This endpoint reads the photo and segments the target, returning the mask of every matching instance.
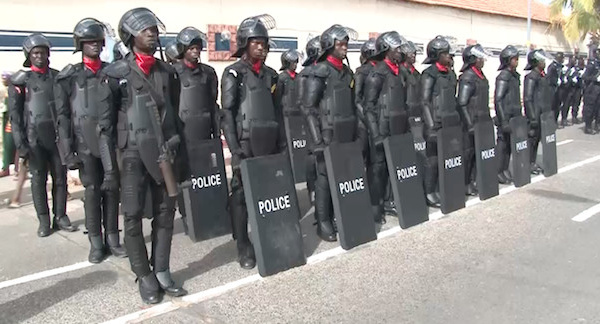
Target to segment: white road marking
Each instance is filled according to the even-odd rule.
[[[595,215],[599,213],[600,213],[600,204],[596,204],[598,205],[593,206],[586,210],[573,217],[572,220],[576,222],[583,222]]]
[[[0,282],[0,289],[6,288],[12,286],[28,282],[41,279],[52,276],[88,267],[94,265],[91,263],[86,261],[62,267],[44,271],[14,279]]]
[[[565,140],[564,140],[556,143],[557,146],[559,146],[573,142],[575,140],[569,139]]]

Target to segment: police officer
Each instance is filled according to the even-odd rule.
[[[575,62],[576,64],[576,58],[573,56],[568,59],[568,63],[562,67],[562,71],[560,75],[561,79],[560,85],[558,90],[559,92],[559,97],[561,98],[560,111],[561,118],[560,125],[562,127],[570,126],[571,124],[567,119],[572,100],[574,95],[573,86],[571,81],[575,75],[576,71]]]
[[[63,165],[56,142],[54,97],[53,85],[59,71],[49,68],[50,43],[43,34],[35,33],[28,36],[23,43],[23,48],[26,59],[22,66],[30,67],[31,71],[19,71],[12,75],[8,101],[12,123],[14,141],[21,158],[28,159],[32,175],[31,188],[34,206],[40,223],[37,231],[38,237],[46,237],[52,233],[47,198],[46,184],[49,170],[52,178],[52,196],[53,228],[72,232],[78,230],[71,223],[66,213],[67,190],[66,185],[66,169]]]
[[[421,75],[414,65],[416,61],[417,48],[412,41],[404,42],[400,47],[401,55],[400,73],[402,74],[406,84],[406,103],[408,111],[410,117],[415,117],[422,118],[423,113],[421,95],[422,95],[420,78],[421,80]]]
[[[583,56],[579,56],[577,59],[577,63],[574,68],[575,72],[570,80],[573,94],[571,104],[572,124],[580,124],[582,121],[578,118],[581,101],[583,94],[584,83],[583,80],[583,75],[585,72],[585,61]]]
[[[275,23],[271,16],[265,15],[244,19],[238,28],[236,37],[237,51],[232,55],[242,59],[227,67],[223,72],[221,88],[222,92],[221,103],[223,108],[222,115],[222,128],[229,148],[232,154],[233,177],[231,183],[230,210],[232,214],[234,235],[237,241],[238,259],[241,267],[245,269],[252,269],[256,264],[254,249],[248,237],[248,217],[241,176],[240,165],[241,160],[247,158],[285,152],[286,148],[286,142],[283,130],[283,120],[281,111],[275,108],[273,94],[276,88],[277,76],[263,64],[267,53],[266,49],[269,40],[268,29],[274,27]]]
[[[120,176],[122,197],[122,209],[125,219],[125,244],[132,270],[137,277],[140,295],[144,303],[152,304],[160,302],[162,292],[172,296],[182,296],[188,292],[173,282],[169,268],[175,201],[177,195],[176,182],[171,163],[180,140],[177,119],[179,85],[175,71],[166,63],[153,56],[159,44],[159,29],[165,30],[162,22],[148,8],[135,8],[126,12],[120,20],[118,30],[120,38],[132,51],[125,58],[111,64],[103,70],[103,81],[99,86],[105,95],[99,106],[100,153],[104,169],[103,188],[113,190],[119,187],[114,146],[119,148],[122,168]],[[142,228],[142,221],[147,190],[150,192],[152,220],[152,258],[148,259]]]
[[[367,165],[369,164],[369,156],[368,151],[369,147],[368,132],[366,127],[367,123],[364,109],[365,105],[364,100],[364,89],[365,81],[371,71],[377,62],[374,58],[376,51],[375,45],[376,39],[372,38],[363,43],[361,47],[361,53],[360,57],[361,65],[357,68],[354,76],[355,82],[355,99],[357,110],[356,110],[359,120],[358,137],[364,141],[362,141],[363,147],[363,156]]]
[[[522,116],[522,112],[520,86],[520,75],[516,70],[518,65],[519,55],[518,49],[511,45],[507,45],[501,52],[499,57],[500,65],[498,69],[500,72],[496,79],[494,97],[494,103],[496,115],[495,122],[497,129],[498,165],[498,181],[502,184],[510,184],[513,180],[509,168],[510,157],[512,153],[511,146],[511,129],[509,123],[512,117]]]
[[[564,99],[559,92],[559,87],[562,83],[562,78],[564,57],[564,53],[558,52],[556,55],[555,59],[548,67],[548,81],[551,88],[552,104],[552,110],[555,115],[555,120],[558,121],[558,117],[560,113],[560,108],[562,103]]]
[[[584,97],[583,118],[585,123],[584,134],[592,134],[599,131],[599,122],[597,116],[600,110],[600,48],[597,47],[594,58],[589,59],[583,75],[584,87]],[[594,130],[591,126],[595,119],[595,125]]]
[[[298,100],[297,95],[297,75],[296,70],[299,60],[299,56],[297,50],[288,50],[281,54],[281,66],[280,71],[282,71],[278,76],[278,81],[275,93],[277,106],[281,108],[285,116],[290,115],[296,115],[301,113],[297,104]]]
[[[479,121],[491,120],[489,112],[489,83],[482,70],[485,61],[489,55],[480,44],[465,47],[462,55],[463,59],[462,73],[459,79],[458,94],[457,99],[459,111],[463,124],[463,128],[465,136],[463,141],[465,166],[465,180],[467,195],[477,195],[478,191],[476,185],[475,141],[473,129],[474,125]]]
[[[220,139],[220,132],[217,100],[218,90],[218,80],[215,70],[211,67],[200,62],[200,55],[207,41],[206,35],[194,27],[186,27],[180,31],[176,37],[176,44],[173,48],[179,53],[175,58],[178,62],[172,63],[180,82],[179,107],[179,117],[182,123],[181,127],[184,139],[179,156],[179,181],[188,180],[191,176],[190,164],[194,161],[195,157],[189,156],[187,148],[192,147],[201,140]],[[188,232],[183,194],[178,196],[178,205],[183,221],[185,234]],[[171,55],[175,54],[174,50]]]
[[[357,120],[354,105],[353,72],[342,61],[346,56],[350,37],[348,33],[350,29],[336,24],[325,30],[320,37],[321,53],[317,59],[318,63],[312,68],[307,79],[303,95],[303,105],[308,112],[307,117],[309,128],[314,141],[317,164],[317,173],[315,211],[315,216],[317,220],[317,233],[320,238],[326,241],[337,241],[336,232],[333,222],[333,206],[323,151],[326,146],[333,142],[345,143],[355,141],[356,137]]]
[[[364,99],[366,107],[366,117],[370,139],[370,162],[367,170],[372,204],[376,223],[385,224],[383,202],[391,198],[385,194],[389,179],[383,146],[383,140],[389,136],[404,134],[408,132],[408,113],[406,105],[406,84],[399,70],[401,55],[400,46],[405,41],[395,30],[381,34],[376,41],[376,55],[379,61],[371,71],[365,82],[364,91]]]
[[[453,63],[452,55],[450,53],[450,45],[446,39],[441,36],[437,36],[427,44],[427,57],[422,64],[431,64],[428,68],[423,71],[421,82],[422,88],[422,100],[426,142],[426,155],[427,153],[425,179],[426,201],[429,206],[436,207],[440,207],[440,198],[438,190],[437,131],[443,126],[442,121],[446,125],[450,126],[454,124],[458,124],[458,115],[456,109],[456,96],[457,80],[456,75],[451,67]]]
[[[172,65],[180,61],[179,57],[183,54],[183,49],[182,49],[180,44],[178,44],[177,40],[174,40],[170,42],[165,46],[165,52],[166,58],[168,63]]]
[[[530,160],[530,170],[532,174],[537,175],[541,173],[543,169],[536,163],[538,146],[541,139],[541,114],[552,110],[552,94],[554,90],[550,85],[551,80],[545,75],[544,70],[548,57],[544,51],[539,48],[530,52],[527,57],[528,63],[524,70],[532,70],[525,77],[523,94],[525,110],[529,125]]]
[[[66,163],[70,169],[79,168],[80,177],[85,190],[85,198],[84,203],[86,227],[90,244],[90,251],[88,259],[92,263],[99,263],[104,259],[105,253],[109,252],[118,257],[126,257],[126,252],[119,242],[118,219],[118,211],[119,197],[118,188],[104,191],[101,187],[104,173],[101,159],[97,133],[98,121],[98,106],[102,98],[98,88],[101,81],[101,71],[108,65],[100,60],[99,56],[104,44],[104,25],[96,19],[86,17],[75,25],[73,33],[75,52],[82,51],[82,62],[74,65],[68,64],[58,75],[56,84],[54,88],[58,118],[57,126],[59,137],[59,144],[67,150]],[[104,227],[104,243],[102,237],[102,227]]]

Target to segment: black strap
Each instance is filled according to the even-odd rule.
[[[163,106],[164,102],[158,94],[154,88],[154,87],[136,66],[133,61],[130,61],[129,64],[132,70],[135,74],[141,81],[142,88],[147,90],[155,104],[151,106],[152,111],[149,111],[150,117],[151,122],[155,129],[155,133],[159,146],[160,150],[165,141],[164,135],[162,130],[160,114],[158,110],[158,106]]]

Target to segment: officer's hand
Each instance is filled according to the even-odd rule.
[[[181,141],[180,136],[178,135],[174,135],[168,140],[166,144],[168,149],[172,151],[176,151]]]
[[[474,125],[472,124],[467,124],[467,132],[471,135],[475,134],[474,133]]]
[[[25,145],[23,145],[19,148],[18,149],[18,153],[20,158],[27,159],[30,157],[31,150],[30,150],[29,146]]]
[[[66,164],[69,170],[75,170],[80,168],[82,164],[82,163],[81,159],[78,156],[73,153],[69,153],[65,159]]]
[[[437,131],[433,129],[429,128],[428,127],[425,131],[425,136],[427,141],[436,141],[437,139]]]
[[[537,120],[531,120],[530,123],[530,128],[538,128],[539,126],[539,124]]]
[[[313,147],[313,152],[316,154],[323,154],[324,151],[326,146],[325,147],[324,143],[319,143],[321,144],[314,144]]]
[[[377,146],[382,146],[385,138],[382,136],[378,136],[373,139],[373,143]]]
[[[244,156],[243,152],[240,151],[238,152],[232,153],[231,163],[232,169],[237,170],[240,168],[241,161],[245,158],[245,154]]]
[[[115,171],[107,171],[106,173],[105,171],[103,182],[101,186],[101,190],[106,191],[118,191],[119,187],[119,184],[117,175]]]
[[[528,131],[528,136],[531,137],[535,137],[536,133],[536,129],[534,128],[530,128]]]
[[[507,123],[503,123],[501,126],[502,132],[506,133],[510,133],[511,131],[510,125]]]

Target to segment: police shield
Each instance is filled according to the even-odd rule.
[[[521,187],[530,183],[531,179],[530,174],[530,150],[528,142],[528,127],[527,120],[522,116],[511,117],[509,122],[511,133],[511,152],[512,164],[511,162],[513,180],[515,187]]]
[[[548,177],[553,175],[557,173],[557,159],[556,136],[556,130],[557,126],[552,112],[546,112],[541,114],[541,140],[543,153],[542,156],[543,172],[544,176]]]
[[[371,208],[370,196],[367,184],[364,164],[361,152],[361,148],[359,142],[351,142],[347,143],[332,143],[324,150],[324,155],[332,199],[335,218],[339,234],[340,243],[343,249],[347,250],[373,240],[377,238],[374,219]]]
[[[474,128],[476,163],[476,182],[480,200],[484,200],[499,195],[499,186],[497,177],[498,163],[496,156],[496,148],[494,132],[494,126],[492,120],[488,119],[489,120],[481,120],[475,123]]]
[[[450,126],[448,127],[442,127],[437,133],[439,184],[441,203],[441,209],[442,213],[447,214],[465,207],[465,174],[463,158],[462,128],[458,126]]]
[[[400,227],[404,229],[428,221],[428,208],[426,204],[425,199],[422,176],[417,165],[417,155],[412,134],[408,133],[401,135],[397,135],[386,138],[383,144],[385,152],[392,191],[398,214]]]
[[[410,117],[409,120],[411,134],[413,135],[414,147],[416,152],[417,158],[417,164],[419,168],[420,174],[423,175],[424,173],[424,168],[426,157],[426,143],[425,139],[423,135],[423,123],[421,117]]]
[[[302,115],[291,115],[285,117],[284,121],[289,153],[295,181],[295,183],[301,183],[306,181],[306,160],[308,153],[308,147],[310,147],[310,138],[307,126],[306,121]]]
[[[306,264],[299,220],[300,213],[291,166],[288,157],[284,154],[275,154],[242,160],[241,166],[242,178],[251,231],[251,237],[256,254],[259,274],[264,277],[295,267]]]
[[[196,242],[231,233],[231,221],[227,209],[228,190],[222,146],[220,139],[211,139],[209,140],[202,140],[187,146],[191,177],[181,184],[184,201],[184,207],[187,215],[186,219],[188,230],[188,235],[192,241]]]

